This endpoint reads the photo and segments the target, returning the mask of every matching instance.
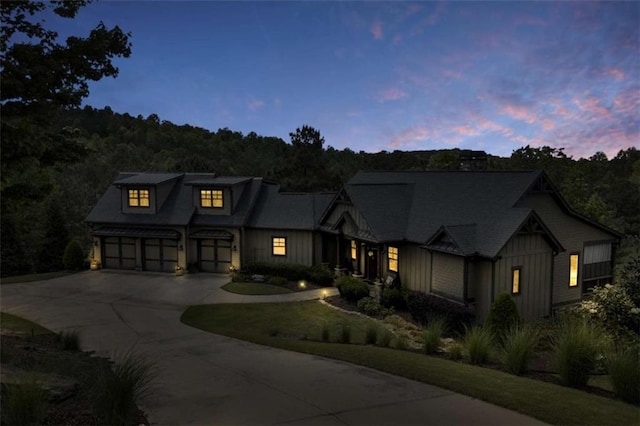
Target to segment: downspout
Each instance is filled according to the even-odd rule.
[[[490,302],[493,303],[495,298],[495,269],[498,258],[494,258],[492,261],[491,280],[491,289]]]

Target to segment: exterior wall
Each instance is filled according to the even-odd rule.
[[[552,304],[555,306],[580,301],[582,294],[583,265],[584,261],[583,250],[585,243],[599,241],[611,240],[615,238],[610,234],[563,212],[561,208],[549,193],[536,193],[528,195],[515,206],[533,208],[545,224],[560,242],[566,251],[560,253],[555,257],[553,281],[553,297]],[[580,253],[578,280],[578,285],[574,287],[569,287],[570,257],[572,253]]]
[[[312,231],[287,230],[277,230],[247,229],[245,237],[245,260],[248,262],[260,261],[258,262],[277,262],[308,265],[312,266],[315,258],[314,247],[314,237]],[[272,237],[286,237],[286,256],[276,256],[272,255]]]
[[[493,300],[499,293],[505,292],[513,296],[521,316],[527,320],[534,320],[551,314],[551,281],[553,265],[553,256],[552,249],[547,243],[542,236],[535,234],[515,235],[499,253],[500,260],[496,260],[495,269]],[[512,270],[515,266],[521,268],[519,285],[520,289],[520,294],[512,294]]]
[[[468,271],[468,292],[467,296],[475,306],[476,317],[480,320],[484,320],[486,317],[493,299],[492,294],[492,284],[493,278],[492,274],[493,264],[491,260],[477,259],[469,262]]]
[[[464,295],[464,257],[434,252],[432,252],[433,259],[431,287],[431,292],[453,300],[463,301]]]
[[[399,255],[398,264],[399,274],[403,287],[413,290],[429,293],[429,284],[431,273],[430,269],[431,265],[431,254],[426,250],[421,248],[415,244],[410,244],[399,247]],[[385,256],[385,265],[387,260]]]
[[[336,224],[341,217],[345,212],[349,214],[354,221],[357,228],[361,230],[369,230],[369,227],[364,219],[355,206],[349,203],[343,202],[335,203],[333,210],[324,223],[325,225],[330,227]],[[345,236],[351,238],[357,238],[356,230],[349,230],[347,226],[343,226],[343,231]]]

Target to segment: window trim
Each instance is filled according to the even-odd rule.
[[[200,199],[200,207],[207,209],[224,209],[224,191],[221,189],[201,188],[199,197]],[[210,205],[204,205],[206,200]],[[219,205],[215,204],[219,201]]]
[[[396,272],[397,273],[399,269],[399,248],[395,246],[388,246],[387,251],[387,269],[390,271]],[[395,269],[392,269],[391,264],[392,266],[392,260],[394,264],[395,262]],[[396,252],[395,253],[395,257],[392,257],[392,251]]]
[[[522,269],[523,269],[522,265],[518,265],[511,268],[511,294],[514,296],[520,295],[522,292]],[[516,280],[516,274],[517,276],[517,283]]]
[[[287,237],[283,236],[272,236],[271,239],[272,252],[272,256],[282,257],[287,256]],[[283,253],[276,253],[276,248],[281,248],[283,249]],[[276,247],[276,240],[282,240],[282,245],[277,245]]]
[[[150,208],[151,203],[150,202],[150,188],[127,188],[127,203],[128,207],[137,208]],[[146,205],[141,202],[146,199]],[[146,197],[143,197],[143,192],[146,193]],[[135,200],[135,204],[131,203]]]
[[[574,288],[579,287],[580,281],[580,262],[581,252],[577,251],[578,252],[571,252],[569,255],[569,277],[568,284],[569,288]],[[576,257],[575,282],[572,281],[572,260],[574,256]]]
[[[351,260],[357,260],[357,243],[355,240],[351,240]]]

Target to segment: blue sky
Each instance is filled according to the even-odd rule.
[[[588,157],[601,150],[611,158],[621,149],[640,145],[640,2],[307,2],[114,2],[102,1],[83,8],[75,20],[56,22],[61,35],[86,33],[100,21],[132,33],[132,57],[118,61],[120,76],[92,84],[87,104],[137,116],[155,113],[163,120],[215,130],[226,127],[243,132],[284,138],[305,123],[320,130],[329,146],[366,152],[454,148],[481,149],[496,155],[509,156],[513,150],[525,145],[563,147],[573,158]]]

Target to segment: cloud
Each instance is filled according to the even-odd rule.
[[[406,92],[401,89],[393,87],[383,90],[379,93],[378,100],[380,102],[385,102],[398,100],[410,96]]]
[[[247,108],[251,111],[255,111],[260,109],[264,107],[265,106],[265,102],[259,99],[252,99],[247,103]]]
[[[370,31],[373,36],[375,40],[380,40],[384,38],[384,35],[382,27],[382,24],[378,19],[371,24]]]
[[[529,124],[535,123],[538,119],[537,115],[528,108],[523,106],[513,105],[505,105],[499,110],[499,114],[506,115],[517,120],[523,121]]]
[[[423,126],[416,126],[407,129],[393,136],[389,145],[391,147],[395,149],[405,148],[408,146],[414,146],[418,142],[423,142],[429,139],[431,133],[427,127]]]

